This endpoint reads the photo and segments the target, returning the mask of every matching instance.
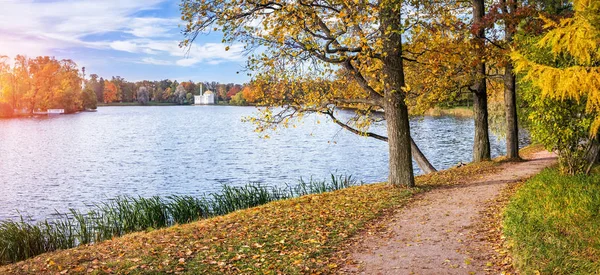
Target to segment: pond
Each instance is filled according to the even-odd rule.
[[[387,180],[388,145],[381,141],[355,135],[343,130],[325,117],[309,116],[294,128],[282,129],[266,138],[259,137],[251,123],[242,122],[242,118],[256,113],[255,107],[204,106],[162,106],[158,107],[100,107],[98,112],[56,116],[48,118],[0,120],[0,220],[19,218],[19,213],[37,220],[51,217],[56,211],[65,212],[70,208],[82,209],[117,196],[189,195],[200,196],[206,193],[219,192],[223,185],[242,185],[252,182],[281,186],[295,183],[301,178],[325,179],[332,175],[351,175],[359,181],[374,182]],[[413,137],[424,153],[439,170],[472,160],[473,119],[446,117],[412,118],[411,123]],[[504,142],[492,136],[492,155],[497,156],[504,154]],[[385,134],[385,126],[375,125],[371,131]]]

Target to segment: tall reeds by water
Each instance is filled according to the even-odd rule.
[[[58,213],[58,218],[48,221],[32,223],[22,218],[18,221],[7,220],[0,222],[0,264],[7,264],[30,258],[43,253],[106,240],[134,232],[149,230],[187,223],[207,218],[226,214],[237,210],[249,208],[275,201],[311,194],[315,194],[333,191],[353,186],[360,184],[350,176],[336,176],[332,175],[329,181],[325,180],[321,181],[311,179],[307,181],[302,179],[295,185],[288,185],[282,188],[252,183],[242,186],[224,186],[220,193],[209,194],[199,198],[190,196],[171,196],[164,198],[154,196],[149,198],[135,197],[119,197],[97,205],[87,212],[71,209],[69,213]]]

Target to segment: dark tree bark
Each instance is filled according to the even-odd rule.
[[[480,60],[475,70],[476,78],[473,91],[474,93],[474,109],[475,131],[473,150],[473,161],[478,162],[491,159],[490,149],[490,145],[488,129],[487,87],[486,84],[486,64],[482,60],[485,54],[484,50],[485,42],[485,29],[482,25],[485,12],[484,0],[473,0],[473,24],[476,30],[475,37],[475,43],[480,46],[478,48],[478,53]]]
[[[402,39],[401,34],[402,26],[400,13],[401,1],[397,0],[391,0],[382,5],[380,27],[385,37],[383,44],[383,52],[386,53],[383,58],[383,76],[385,85],[384,90],[384,102],[385,117],[387,125],[389,153],[389,170],[388,183],[392,185],[405,185],[409,187],[414,187],[414,178],[411,157],[410,128],[409,123],[408,110],[404,101],[405,95],[402,89],[405,85],[404,72],[402,54]]]
[[[519,152],[518,127],[518,122],[516,100],[516,76],[514,75],[512,63],[508,63],[505,68],[504,83],[505,88],[504,89],[505,113],[507,126],[506,133],[506,142],[507,158],[512,159],[520,159]]]
[[[504,93],[506,126],[507,126],[506,133],[506,141],[507,159],[520,159],[519,154],[518,126],[518,122],[516,100],[516,77],[514,73],[512,63],[508,60],[504,73]],[[510,4],[505,0],[503,0],[503,11],[507,19],[505,19],[505,39],[508,45],[513,41],[513,36],[516,29],[511,20],[508,19],[509,14],[516,12],[516,0],[512,0]]]

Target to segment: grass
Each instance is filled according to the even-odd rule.
[[[472,107],[458,106],[460,107],[445,108],[435,107],[425,112],[425,115],[430,116],[438,117],[441,116],[445,116],[466,117],[472,117],[473,115],[473,111]]]
[[[337,273],[337,259],[331,255],[354,235],[376,219],[385,217],[392,210],[407,204],[414,194],[439,186],[454,184],[497,171],[497,162],[485,162],[452,169],[424,176],[417,177],[418,188],[410,189],[391,187],[385,184],[372,184],[347,187],[353,185],[338,179],[329,187],[338,191],[321,193],[329,189],[322,188],[322,182],[308,181],[298,187],[279,189],[274,197],[268,198],[272,193],[255,192],[245,193],[255,186],[240,192],[250,204],[230,205],[231,209],[248,207],[276,198],[304,195],[300,197],[272,202],[255,207],[182,225],[177,225],[167,228],[131,234],[94,244],[45,254],[28,260],[0,267],[0,274],[45,272],[50,273],[105,273],[134,274],[138,273],[237,274],[280,274]],[[220,199],[227,201],[230,196],[225,191]]]
[[[504,214],[504,233],[508,240],[508,246],[513,258],[516,268],[523,274],[600,274],[600,174],[588,176],[563,176],[555,169],[547,169],[528,181],[516,194],[507,207]]]
[[[6,264],[26,259],[44,253],[102,241],[134,232],[167,227],[177,224],[182,224],[206,218],[227,214],[237,210],[249,208],[280,200],[311,194],[323,193],[350,187],[359,184],[349,176],[336,176],[332,175],[330,181],[319,181],[311,179],[307,182],[301,179],[297,185],[289,185],[284,188],[279,188],[255,184],[249,184],[239,187],[223,186],[221,193],[216,193],[200,198],[196,198],[189,196],[171,196],[165,199],[156,196],[148,198],[119,197],[99,205],[85,213],[74,210],[67,214],[61,214],[59,219],[32,224],[22,219],[18,221],[0,221],[0,264]]]

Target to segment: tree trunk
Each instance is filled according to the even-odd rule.
[[[600,132],[599,134],[589,142],[591,142],[590,147],[586,155],[586,158],[588,162],[588,166],[585,172],[588,176],[591,171],[591,170],[595,163],[599,162],[600,150]]]
[[[428,174],[437,171],[434,166],[430,163],[426,157],[418,147],[412,138],[410,139],[411,143],[411,148],[412,156],[415,161],[420,169],[422,170],[424,174]]]
[[[476,78],[474,87],[474,103],[473,107],[474,111],[475,129],[475,133],[473,149],[473,161],[478,162],[491,159],[488,127],[487,91],[486,82],[486,64],[482,61],[485,54],[484,48],[485,44],[485,28],[481,27],[483,19],[485,13],[484,0],[473,0],[473,16],[474,20],[473,24],[477,28],[476,32],[475,43],[479,46],[477,53],[480,61],[477,65],[476,70]]]
[[[505,114],[507,123],[506,136],[506,141],[507,159],[520,159],[519,152],[518,123],[516,101],[516,77],[514,74],[512,65],[509,61],[505,68],[504,83]]]
[[[405,97],[405,93],[402,89],[405,85],[404,72],[402,54],[402,41],[401,32],[402,28],[401,17],[401,0],[388,0],[381,4],[381,15],[380,28],[385,38],[383,42],[383,47],[384,57],[382,58],[383,64],[384,94],[384,106],[387,125],[389,153],[389,172],[388,183],[392,185],[405,185],[409,187],[414,187],[414,178],[411,157],[411,143],[410,130],[407,107],[404,101]]]
[[[520,159],[519,154],[518,126],[518,122],[516,100],[516,77],[513,70],[513,66],[509,59],[505,67],[504,78],[504,90],[505,112],[507,126],[506,133],[506,143],[507,159]],[[505,39],[508,44],[512,43],[515,30],[515,26],[513,26],[510,20],[505,20]],[[516,11],[516,0],[515,0],[510,4],[505,0],[503,0],[503,11],[506,16]]]

